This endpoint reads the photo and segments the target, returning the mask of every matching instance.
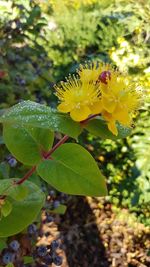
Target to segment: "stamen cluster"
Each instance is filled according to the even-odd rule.
[[[132,123],[133,112],[139,108],[141,100],[141,93],[139,89],[136,84],[130,82],[125,76],[115,69],[109,64],[94,63],[90,63],[80,67],[77,71],[77,76],[69,77],[66,82],[62,82],[56,86],[56,94],[61,102],[58,106],[58,110],[61,112],[67,113],[69,112],[72,119],[76,121],[82,121],[86,119],[90,116],[95,114],[99,114],[106,120],[109,130],[115,135],[119,134],[118,133],[116,122],[118,122],[125,126],[129,127]]]

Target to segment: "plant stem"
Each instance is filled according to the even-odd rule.
[[[64,143],[68,140],[69,136],[65,135],[57,144],[56,142],[56,145],[48,152],[47,153],[44,157],[44,159],[48,159],[55,150]],[[36,166],[33,166],[24,176],[24,177],[14,184],[20,185],[21,184],[29,178],[36,170]]]
[[[98,116],[100,114],[94,114],[96,115],[92,115],[88,117],[88,118],[82,121],[80,121],[81,126],[83,124],[85,124],[90,120]]]
[[[46,159],[48,159],[55,150],[60,146],[66,142],[69,138],[69,136],[65,135],[51,150],[43,157]]]
[[[48,152],[44,155],[44,159],[48,159],[55,150],[60,146],[66,142],[69,138],[69,137],[70,136],[66,135],[57,143],[56,144],[53,148],[51,148],[49,152]],[[36,170],[36,166],[33,166],[24,176],[24,177],[14,184],[20,185],[21,184],[29,178]],[[89,121],[90,120],[96,117],[97,116],[99,115],[97,114],[93,115],[92,115],[86,119],[80,122],[81,125],[83,125]]]
[[[14,184],[20,185],[21,184],[26,180],[35,172],[36,168],[36,166],[33,166],[24,176],[24,177]]]

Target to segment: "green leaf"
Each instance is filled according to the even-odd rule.
[[[6,145],[10,152],[21,162],[28,165],[33,165],[38,163],[42,158],[42,151],[46,150],[47,151],[52,145],[54,137],[54,135],[50,130],[37,128],[36,129],[27,127],[27,128],[22,127],[18,125],[7,124],[3,124],[3,137]]]
[[[65,205],[61,204],[57,207],[57,208],[51,211],[51,213],[58,214],[63,214],[61,215],[65,214],[67,207]]]
[[[9,188],[13,186],[14,182],[13,179],[2,179],[4,180],[0,180],[0,195],[6,195],[7,193]]]
[[[54,152],[52,156],[52,160],[46,160],[42,162],[38,165],[37,170],[38,174],[47,182],[57,189],[57,190],[61,191],[65,193],[77,195],[98,196],[103,196],[107,194],[107,191],[104,177],[101,173],[95,161],[88,151],[79,145],[75,144],[68,143],[61,146]]]
[[[13,263],[9,263],[5,266],[8,267],[14,267],[14,264]]]
[[[75,138],[81,133],[82,129],[79,123],[78,123],[74,121],[67,115],[60,113],[55,110],[52,110],[50,107],[43,105],[30,101],[24,101],[20,103],[7,110],[7,112],[0,117],[0,122],[5,123],[7,122],[16,124],[20,124],[23,126],[40,127],[38,128],[50,129],[53,131],[58,131],[62,133],[66,134],[74,138]]]
[[[7,191],[7,195],[8,195],[12,198],[17,201],[20,201],[26,198],[29,192],[28,187],[24,184],[20,184],[22,185],[17,186],[19,185],[14,185]]]
[[[8,164],[4,162],[3,161],[0,165],[0,179],[4,179],[2,178],[8,179],[9,177],[9,169],[10,169]]]
[[[45,196],[38,186],[28,181],[24,181],[24,185],[28,187],[28,195],[21,201],[17,201],[8,197],[8,200],[11,202],[12,206],[12,210],[10,214],[5,218],[3,216],[0,222],[0,237],[4,237],[11,236],[20,232],[24,229],[35,220],[37,216],[44,204],[45,198]],[[0,189],[2,188],[6,188],[6,183],[8,188],[9,187],[13,185],[16,180],[17,179],[10,179],[6,180],[0,180]]]
[[[34,6],[32,10],[28,19],[27,20],[27,24],[30,25],[31,24],[32,25],[34,21],[34,19],[39,18],[41,14],[41,10],[39,6]]]
[[[33,165],[38,163],[42,158],[40,150],[40,146],[37,143],[28,132],[26,129],[18,125],[13,126],[12,124],[4,124],[3,131],[3,137],[6,145],[9,151],[21,162],[28,165]]]
[[[54,132],[50,131],[49,129],[37,128],[30,127],[26,127],[26,129],[28,132],[37,143],[41,146],[41,150],[43,150],[47,151],[52,147],[54,139]]]
[[[4,217],[6,217],[11,213],[12,209],[12,204],[10,203],[11,202],[6,199],[4,202],[4,203],[1,208],[1,212]]]
[[[3,144],[4,144],[4,141],[1,135],[0,138],[0,145]]]
[[[118,131],[118,135],[116,136],[112,134],[109,130],[106,122],[100,118],[96,119],[94,119],[90,121],[86,124],[84,128],[94,135],[99,137],[103,139],[110,139],[115,140],[119,139],[124,138],[131,134],[131,128],[122,126],[118,122],[117,125]]]
[[[0,238],[0,251],[1,251],[5,248],[7,247],[7,239],[6,238],[2,239],[4,238]]]
[[[24,264],[29,264],[34,262],[33,257],[28,256],[24,256],[23,258]]]

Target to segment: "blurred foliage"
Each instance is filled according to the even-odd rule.
[[[149,118],[150,112],[150,101],[144,105],[144,106],[138,116],[136,126],[133,131],[131,136],[123,140],[114,141],[108,140],[103,141],[98,139],[91,135],[87,137],[88,142],[87,142],[86,146],[91,152],[96,159],[100,167],[107,178],[109,193],[108,200],[112,202],[115,206],[119,207],[123,207],[129,209],[138,217],[139,221],[141,221],[147,225],[150,225],[150,205],[149,207],[150,199],[150,162],[149,158],[150,148],[150,140],[149,136],[150,130],[150,122]],[[90,144],[92,141],[92,147]]]
[[[149,94],[150,84],[150,0],[113,0],[109,1],[87,0],[57,1],[49,0],[45,1],[37,0],[32,1],[26,0],[0,1],[0,101],[0,106],[2,109],[12,105],[22,99],[28,99],[47,103],[55,107],[56,102],[52,87],[54,83],[64,78],[69,72],[73,73],[80,63],[90,60],[100,60],[106,62],[111,62],[121,70],[128,72],[129,78],[141,83],[145,93]],[[128,208],[138,216],[139,220],[150,225],[150,211],[149,207],[150,201],[150,162],[149,158],[150,150],[150,101],[148,96],[136,120],[136,126],[133,130],[132,135],[126,139],[117,141],[103,140],[96,139],[94,136],[85,134],[81,140],[96,158],[108,180],[109,190],[110,194],[109,198],[115,205]],[[22,166],[18,163],[16,168],[9,166],[7,158],[7,151],[1,149],[0,155],[3,161],[0,167],[0,176],[3,172],[7,178],[9,171],[16,176],[20,175],[24,170]],[[1,137],[0,142],[4,143]],[[92,141],[92,145],[88,144]]]
[[[0,41],[0,63],[1,67],[0,71],[3,71],[3,77],[0,78],[0,91],[1,107],[5,107],[8,105],[10,106],[21,99],[26,99],[41,100],[42,96],[46,99],[51,93],[49,89],[51,83],[49,77],[50,73],[51,61],[46,57],[45,51],[43,47],[38,45],[36,41],[39,32],[45,23],[45,21],[42,17],[40,8],[36,5],[32,8],[29,6],[25,6],[16,3],[20,1],[1,1],[0,6],[1,4],[0,13],[1,18],[0,25],[0,36],[2,37]],[[15,4],[12,2],[16,2]]]

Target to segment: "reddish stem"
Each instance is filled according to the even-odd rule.
[[[66,142],[66,140],[70,137],[66,135],[50,150],[46,155],[45,153],[44,159],[48,159],[53,152],[61,145]],[[24,176],[24,177],[14,184],[20,185],[21,184],[31,176],[36,170],[36,166],[33,166]]]
[[[66,142],[69,138],[69,137],[70,136],[66,135],[57,143],[56,144],[51,150],[50,148],[50,151],[46,153],[44,153],[43,157],[45,158],[43,159],[48,159],[55,150],[60,146]],[[24,177],[14,184],[20,185],[21,184],[29,178],[36,170],[36,166],[33,166],[24,176]],[[99,115],[97,114],[93,115],[92,115],[86,119],[80,122],[81,125],[83,125],[89,121],[90,120]]]
[[[81,125],[86,123],[90,120],[98,116],[100,114],[94,114],[96,115],[92,115],[86,119],[82,121],[80,121],[80,123]]]
[[[21,184],[26,180],[35,172],[36,168],[36,166],[33,166],[24,176],[24,177],[14,184],[20,185]]]
[[[57,148],[63,144],[68,140],[69,136],[66,135],[57,143],[56,144],[44,157],[46,159],[48,159],[51,155]]]

